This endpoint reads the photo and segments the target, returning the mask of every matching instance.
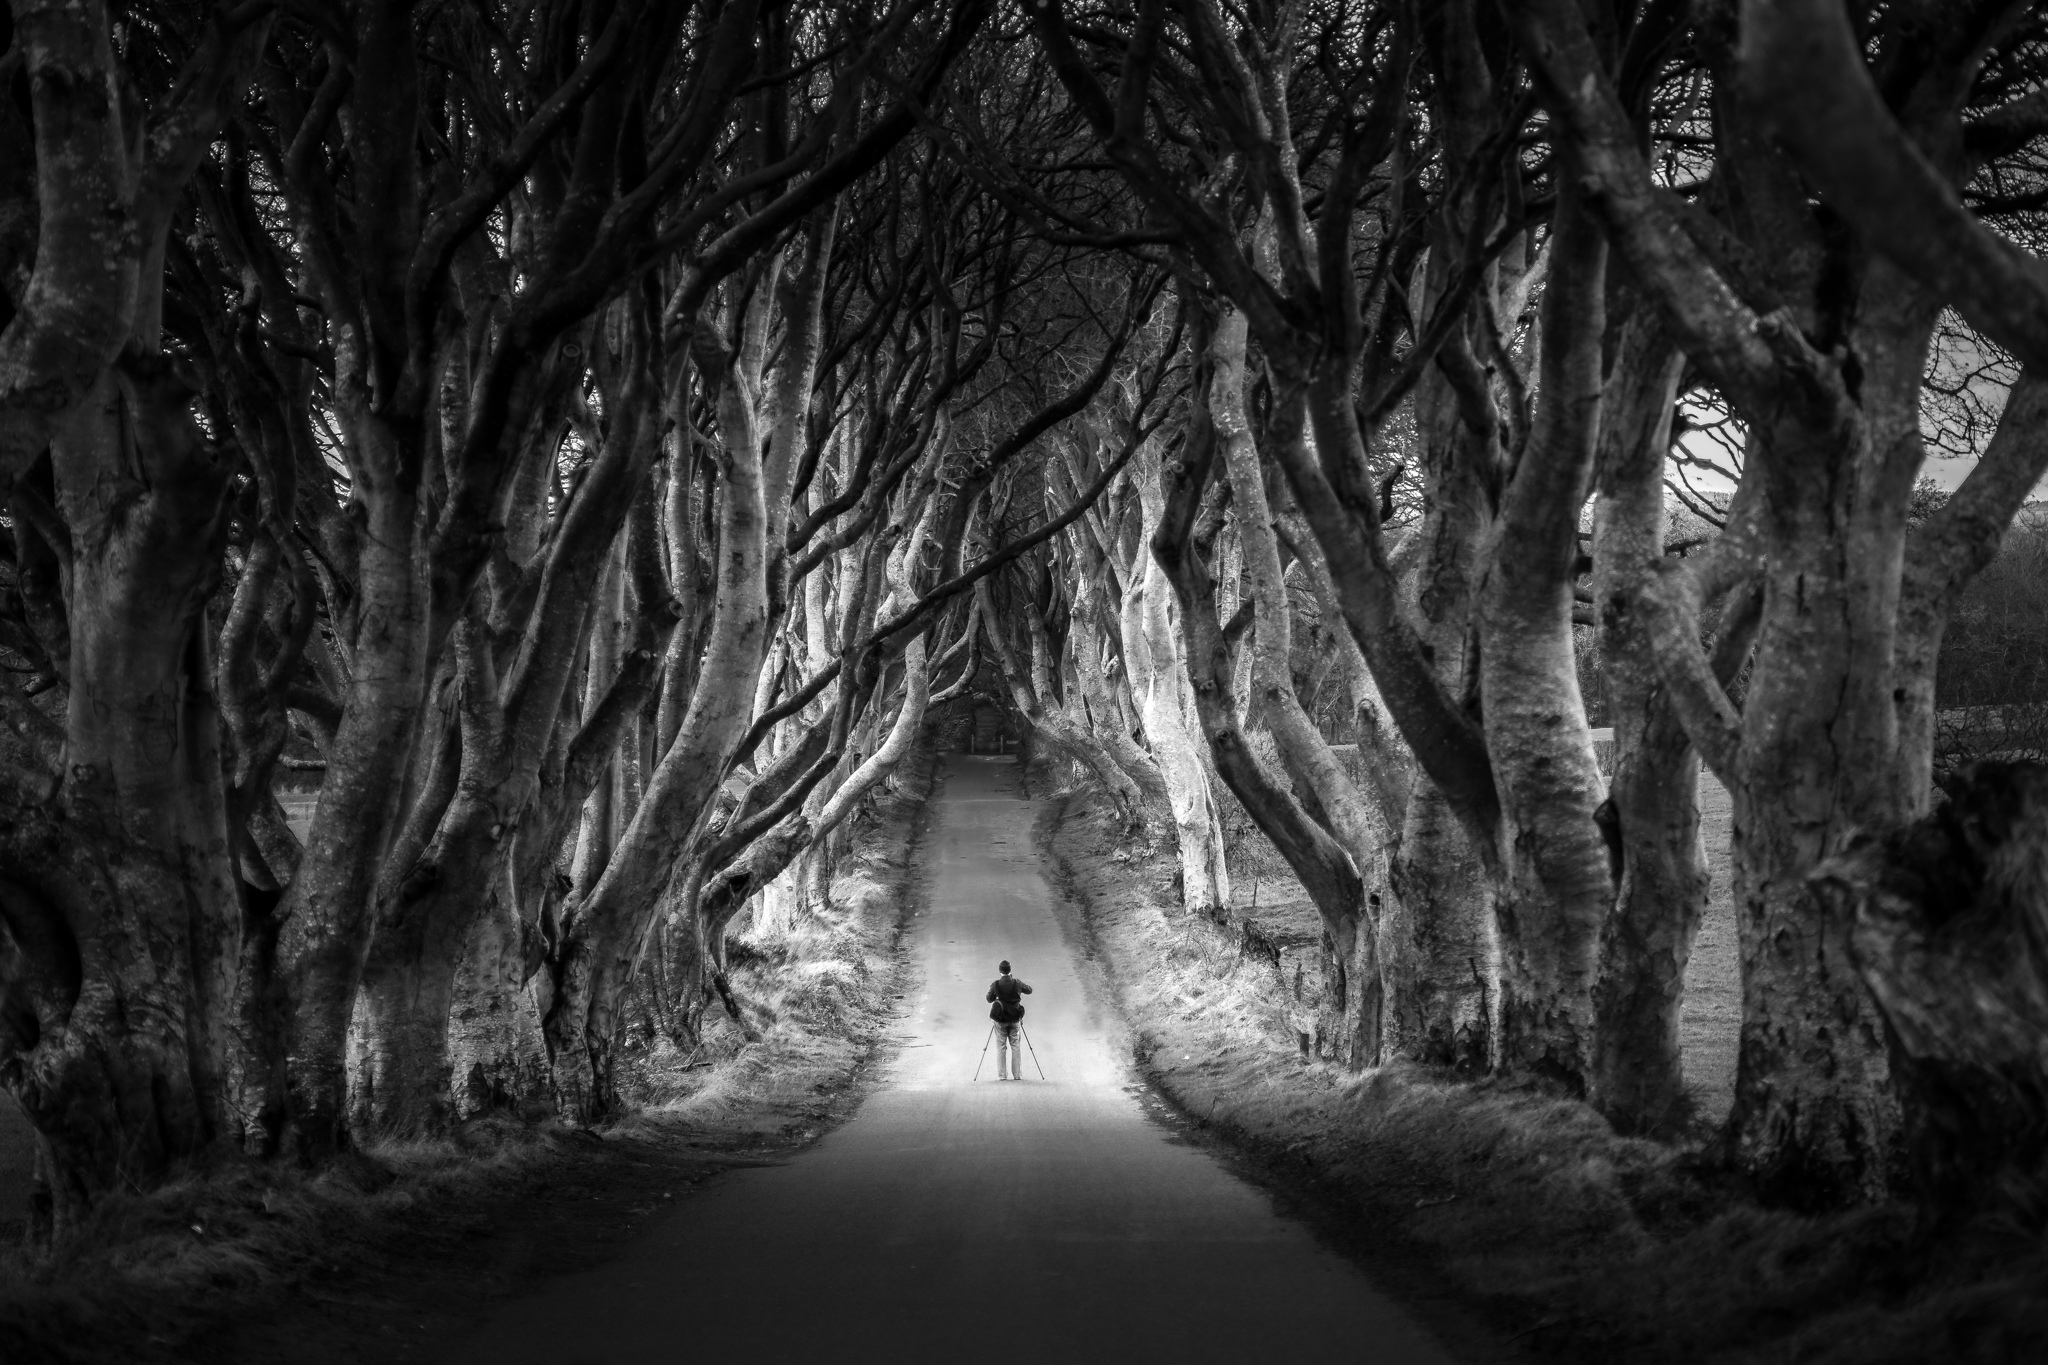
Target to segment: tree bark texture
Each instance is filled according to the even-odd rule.
[[[1587,1098],[1623,1132],[1669,1133],[1686,1096],[1679,1044],[1685,970],[1707,901],[1709,874],[1701,841],[1698,801],[1699,759],[1662,693],[1651,640],[1634,603],[1646,576],[1664,555],[1667,524],[1664,472],[1681,357],[1653,319],[1640,315],[1623,324],[1621,350],[1608,382],[1592,552],[1601,649],[1614,735],[1614,766],[1602,823],[1619,873],[1612,912],[1603,929],[1595,997],[1595,1048]]]
[[[1541,312],[1541,368],[1536,418],[1504,494],[1475,611],[1479,642],[1479,686],[1488,751],[1500,800],[1497,861],[1502,883],[1495,902],[1501,949],[1501,1066],[1549,1077],[1572,1093],[1584,1093],[1596,1046],[1593,992],[1600,939],[1615,894],[1607,847],[1593,816],[1604,795],[1579,686],[1572,628],[1578,517],[1589,489],[1601,418],[1606,247],[1575,186],[1561,190],[1547,251],[1550,259]]]
[[[1321,823],[1348,856],[1364,887],[1366,870],[1379,864],[1383,840],[1366,802],[1300,704],[1292,677],[1292,611],[1260,462],[1244,404],[1246,325],[1242,316],[1230,309],[1221,317],[1211,349],[1215,361],[1210,404],[1244,558],[1246,587],[1253,605],[1252,646],[1253,711],[1272,733],[1283,767],[1312,798]],[[1382,1058],[1384,996],[1370,903],[1361,899],[1338,915],[1322,915],[1345,1017],[1340,1055],[1352,1066],[1376,1065]],[[1303,417],[1298,398],[1273,421],[1279,441],[1302,440]]]
[[[1210,482],[1226,472],[1220,438],[1227,439],[1211,415],[1228,366],[1216,363],[1216,349],[1204,344],[1197,353],[1196,384],[1202,400],[1192,406],[1182,457],[1169,473],[1162,516],[1151,540],[1151,553],[1174,589],[1196,711],[1218,773],[1296,873],[1317,909],[1332,943],[1327,958],[1339,974],[1333,994],[1344,1003],[1353,1032],[1340,1044],[1341,1061],[1359,1067],[1378,1057],[1378,1020],[1355,1011],[1355,1003],[1372,998],[1363,985],[1354,990],[1342,977],[1358,953],[1367,895],[1354,860],[1333,834],[1309,814],[1283,777],[1272,771],[1251,744],[1233,689],[1234,662],[1219,619],[1216,585],[1210,567],[1229,485]]]
[[[767,553],[759,445],[751,395],[757,384],[742,365],[734,365],[723,386],[716,594],[708,640],[690,704],[610,862],[594,888],[566,911],[546,1027],[559,1106],[565,1118],[584,1124],[613,1112],[617,1105],[613,1065],[619,1008],[659,905],[658,896],[704,813],[749,722],[755,681],[768,655]]]
[[[211,589],[227,474],[184,410],[189,394],[166,374],[106,373],[52,444],[60,505],[70,529],[70,690],[63,772],[35,805],[17,808],[8,822],[3,923],[32,1001],[0,1063],[48,1153],[52,1227],[61,1235],[100,1193],[149,1183],[240,1126],[225,1087],[242,903],[224,825],[225,798],[204,606]]]
[[[425,696],[428,675],[431,587],[422,548],[415,450],[405,449],[406,435],[366,410],[367,398],[359,398],[352,426],[357,499],[366,512],[359,570],[361,596],[348,690],[301,864],[281,909],[280,978],[288,1020],[284,1049],[288,1141],[303,1160],[316,1159],[346,1146],[347,1036],[370,939],[375,891],[400,808],[391,795],[401,786]]]
[[[1103,786],[1127,828],[1136,829],[1142,823],[1144,808],[1142,788],[1096,738],[1090,725],[1078,717],[1072,700],[1055,695],[1052,671],[1056,663],[1035,608],[1027,606],[1025,652],[1022,658],[999,618],[986,584],[975,585],[983,620],[988,623],[988,638],[1015,707],[1037,741],[1085,768]]]
[[[0,1076],[40,1133],[44,1179],[34,1223],[61,1236],[100,1194],[154,1183],[242,1125],[231,1095],[234,984],[243,906],[225,815],[226,794],[206,602],[216,585],[230,467],[190,416],[191,391],[160,355],[161,247],[173,203],[217,129],[265,27],[194,57],[178,102],[148,111],[125,96],[103,4],[22,7],[12,29],[33,117],[35,254],[0,340],[0,481],[16,486],[9,510],[58,590],[30,613],[50,644],[51,682],[69,687],[62,732],[26,698],[10,704],[0,820]],[[51,479],[22,480],[47,452]],[[140,135],[144,115],[162,120],[152,141]]]
[[[1140,539],[1120,623],[1124,656],[1143,730],[1167,793],[1181,871],[1182,905],[1191,912],[1220,922],[1228,918],[1232,893],[1220,813],[1211,784],[1210,768],[1202,760],[1200,732],[1188,691],[1188,673],[1172,618],[1171,588],[1149,547],[1165,506],[1157,451],[1141,448],[1134,460],[1133,473],[1141,508]]]
[[[1717,181],[1728,188],[1719,220],[1690,215],[1656,190],[1610,68],[1582,13],[1560,0],[1520,0],[1515,16],[1556,121],[1570,132],[1610,238],[1688,353],[1748,426],[1744,488],[1759,497],[1764,601],[1749,684],[1738,710],[1693,634],[1662,632],[1657,659],[1670,697],[1701,756],[1729,785],[1736,813],[1733,875],[1744,976],[1742,1044],[1727,1150],[1769,1199],[1809,1207],[1881,1197],[1899,1177],[1900,1124],[1876,1010],[1849,965],[1850,923],[1840,907],[1817,900],[1805,877],[1859,826],[1887,829],[1926,798],[1900,782],[1901,704],[1913,701],[1897,673],[1908,503],[1923,459],[1918,416],[1930,331],[1945,298],[1928,287],[1927,262],[1902,255],[1892,206],[1875,215],[1866,187],[1805,166],[1844,206],[1848,219],[1818,215],[1795,159],[1829,137],[1882,141],[1896,133],[1889,113],[1810,127],[1788,112],[1812,91],[1780,64],[1772,81],[1720,81],[1715,106]],[[1923,142],[1919,172],[1960,172],[1959,102],[1980,49],[1962,45],[1923,52],[1890,90]],[[1841,14],[1805,32],[1815,84],[1842,76]],[[1784,15],[1758,13],[1752,61],[1783,58]],[[1909,217],[1927,209],[1927,198],[1875,163]]]
[[[1932,814],[1891,833],[1858,839],[1814,873],[1814,884],[1839,915],[1852,919],[1853,964],[1881,1014],[1911,1149],[1911,1183],[1929,1219],[1938,1225],[1955,1225],[1987,1210],[2037,1218],[2043,1182],[2048,1179],[2048,1011],[2048,892],[2042,850],[2048,847],[2048,770],[2039,765],[1988,763],[1971,769],[1951,799]]]

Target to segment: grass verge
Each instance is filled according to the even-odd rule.
[[[621,1086],[641,1109],[641,1123],[709,1130],[776,1143],[809,1140],[837,1113],[837,1098],[859,1089],[886,1040],[894,1003],[907,991],[903,936],[920,889],[912,884],[915,840],[937,764],[930,745],[920,744],[902,759],[893,785],[852,821],[852,844],[835,871],[830,906],[770,927],[749,915],[728,937],[729,982],[741,1013],[737,1020],[715,1006],[704,1017],[699,1046],[685,1054],[665,1035],[654,1037],[626,1056]]]
[[[861,818],[834,881],[832,911],[775,940],[744,940],[731,977],[748,1025],[712,1040],[708,1066],[654,1053],[637,1058],[626,1081],[642,1110],[594,1135],[493,1114],[431,1142],[383,1143],[311,1173],[281,1165],[232,1162],[145,1195],[106,1200],[80,1235],[49,1256],[0,1255],[0,1361],[15,1365],[294,1360],[295,1365],[433,1359],[433,1341],[538,1280],[599,1264],[648,1220],[718,1171],[784,1156],[853,1111],[885,1041],[894,997],[902,993],[901,933],[918,898],[908,871],[933,768],[930,753],[913,751],[889,792]]]
[[[1982,1224],[1930,1244],[1898,1206],[1816,1218],[1763,1209],[1697,1167],[1693,1149],[1619,1137],[1588,1107],[1506,1083],[1460,1084],[1425,1069],[1397,1065],[1357,1075],[1302,1055],[1290,1020],[1294,983],[1180,910],[1172,894],[1172,855],[1133,847],[1101,800],[1085,788],[1046,801],[1038,839],[1071,904],[1075,932],[1103,969],[1128,1026],[1138,1066],[1191,1125],[1214,1134],[1261,1179],[1438,1326],[1470,1358],[1648,1362],[1997,1363],[2048,1359],[2048,1241],[2017,1224]]]

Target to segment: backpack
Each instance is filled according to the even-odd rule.
[[[1013,978],[999,978],[993,985],[997,998],[991,1005],[989,1017],[998,1024],[1008,1024],[1020,1022],[1026,1013],[1021,1000],[1021,995]]]

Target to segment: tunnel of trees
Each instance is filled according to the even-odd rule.
[[[1707,887],[1696,790],[1703,766],[1730,791],[1743,986],[1739,1082],[1717,1157],[1779,1203],[1834,1208],[1917,1189],[1977,1200],[2041,1170],[2048,1113],[2048,889],[2039,884],[2041,704],[2048,703],[2048,528],[2026,505],[2048,465],[2048,264],[2048,13],[2021,0],[885,0],[15,1],[0,70],[0,1078],[40,1135],[42,1233],[60,1236],[108,1192],[156,1184],[202,1158],[311,1163],[383,1136],[432,1133],[490,1106],[541,1104],[578,1126],[616,1116],[629,1019],[687,1038],[730,1001],[725,944],[738,915],[813,913],[859,807],[948,705],[1100,785],[1131,829],[1174,848],[1190,922],[1231,920],[1232,819],[1254,824],[1317,910],[1325,1055],[1352,1069],[1408,1062],[1580,1096],[1624,1132],[1656,1132],[1683,1092],[1676,1020]]]

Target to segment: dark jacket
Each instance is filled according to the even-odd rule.
[[[1025,1013],[1025,1009],[1021,1002],[1021,995],[1032,993],[1032,988],[1028,984],[1013,976],[1006,975],[994,980],[984,998],[992,1004],[990,1018],[999,1024],[1011,1024],[1021,1021]]]

